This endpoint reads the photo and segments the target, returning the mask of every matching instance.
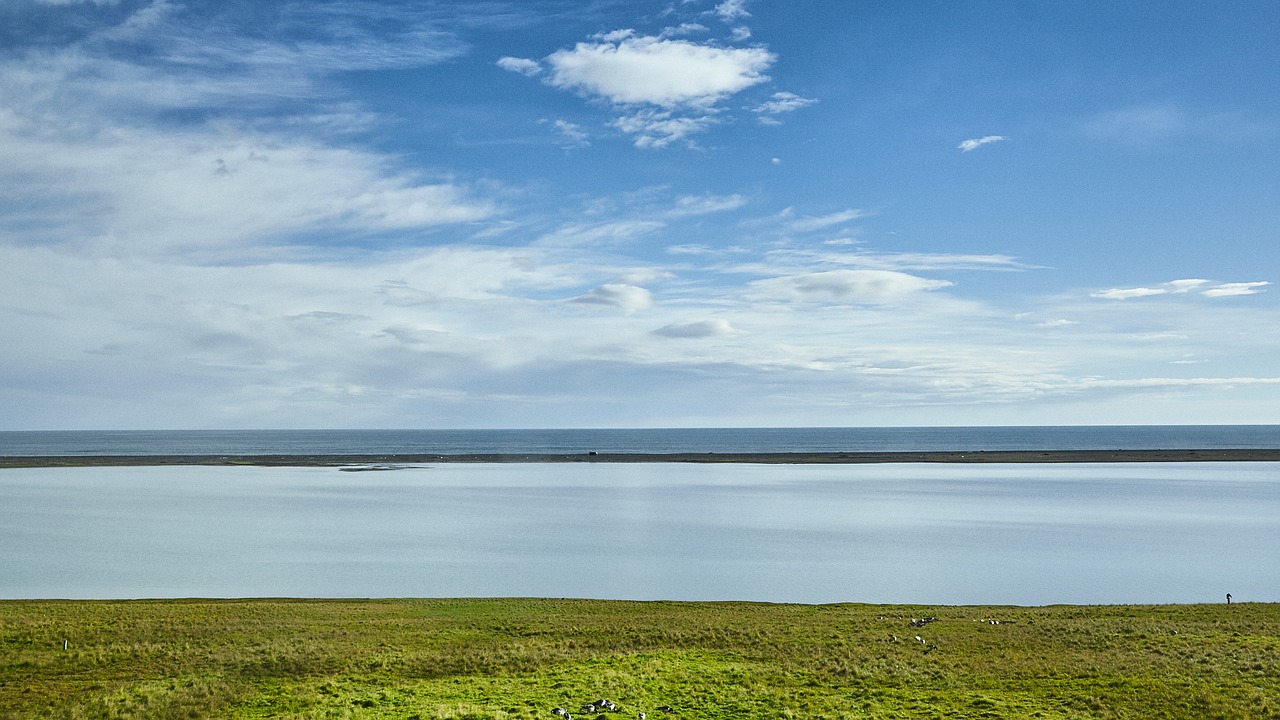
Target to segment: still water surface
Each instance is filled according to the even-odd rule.
[[[1237,600],[1280,601],[1280,463],[1067,464],[1063,465],[844,465],[535,464],[447,465],[354,473],[325,468],[144,467],[11,469],[0,472],[0,598],[520,596],[809,602],[1007,603],[1012,604],[1217,602],[1230,591]]]

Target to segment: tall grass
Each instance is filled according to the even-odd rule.
[[[1280,604],[1158,606],[942,607],[480,599],[341,601],[262,600],[98,601],[0,601],[0,718],[454,718],[458,720],[552,718],[551,707],[571,709],[602,696],[620,704],[619,719],[644,711],[654,720],[668,704],[679,718],[1280,718]]]

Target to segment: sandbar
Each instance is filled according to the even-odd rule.
[[[1262,449],[1018,450],[977,451],[861,452],[665,453],[628,453],[586,452],[559,454],[501,453],[481,454],[314,454],[226,455],[114,455],[0,456],[0,468],[147,466],[257,466],[392,469],[401,466],[447,463],[706,463],[809,464],[942,463],[1120,463],[1145,462],[1280,462],[1280,448]]]

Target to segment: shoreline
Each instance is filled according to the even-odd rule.
[[[828,452],[708,453],[600,453],[588,452],[557,454],[504,453],[468,454],[376,454],[152,455],[0,456],[0,468],[192,466],[332,467],[356,467],[367,470],[392,469],[399,465],[462,463],[641,463],[814,464],[939,463],[1139,463],[1162,462],[1280,462],[1280,449],[1193,449],[1121,450],[1055,450]]]

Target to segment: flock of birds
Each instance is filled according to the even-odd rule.
[[[911,627],[923,627],[930,623],[938,621],[936,617],[925,617],[927,618],[912,619],[910,623]],[[926,655],[937,649],[936,645],[927,643],[920,635],[915,635],[914,640],[919,643],[926,646],[922,652]],[[895,635],[889,635],[890,642],[896,643],[899,642],[899,638]]]
[[[618,705],[613,701],[606,699],[600,699],[583,705],[579,711],[585,715],[597,715],[596,720],[607,720],[607,716],[601,713],[619,711]],[[553,714],[558,716],[564,720],[572,720],[572,716],[569,711],[561,707],[557,707],[552,710]],[[663,705],[656,708],[661,713],[666,714],[675,713],[674,709],[667,705]],[[646,720],[646,712],[639,712],[637,716],[638,720]]]

